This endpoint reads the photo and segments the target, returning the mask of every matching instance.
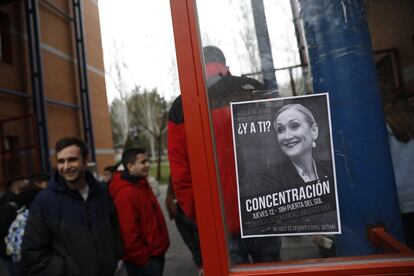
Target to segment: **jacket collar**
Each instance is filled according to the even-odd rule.
[[[138,184],[140,181],[141,180],[145,178],[135,176],[130,174],[127,170],[123,170],[125,171],[122,171],[121,176],[122,179],[134,184]]]
[[[133,187],[137,189],[144,189],[149,188],[149,185],[146,179],[147,178],[139,178],[135,177],[129,178],[129,174],[125,173],[125,171],[118,171],[113,174],[113,177],[109,185],[109,189],[114,198],[115,196],[116,198],[117,193],[124,188],[129,187]],[[123,177],[126,176],[126,178]]]
[[[47,187],[56,192],[69,193],[69,194],[74,193],[78,194],[76,190],[69,188],[65,180],[60,174],[56,169],[53,176],[50,179]],[[98,181],[97,180],[93,175],[93,174],[86,170],[85,175],[86,182],[89,187],[89,194],[92,194],[96,189],[98,185]]]

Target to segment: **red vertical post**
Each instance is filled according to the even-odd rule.
[[[197,221],[199,229],[203,263],[206,275],[226,275],[228,271],[228,260],[218,187],[216,167],[213,152],[213,146],[207,104],[206,89],[204,81],[202,55],[197,26],[195,2],[191,0],[171,0],[171,8],[179,76],[189,154],[197,217]]]

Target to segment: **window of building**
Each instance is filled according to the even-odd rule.
[[[0,11],[0,61],[6,63],[11,64],[12,62],[11,40],[10,29],[10,22],[9,15],[5,13]]]

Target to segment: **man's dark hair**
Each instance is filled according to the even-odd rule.
[[[219,63],[225,65],[226,65],[226,61],[225,57],[223,53],[218,47],[214,46],[206,46],[204,47],[203,48],[204,58],[205,64],[214,63]]]
[[[140,148],[139,147],[135,148],[125,149],[122,155],[122,159],[121,161],[123,165],[125,170],[127,170],[127,164],[132,163],[134,163],[138,154],[145,154],[146,152],[147,151],[143,148]]]
[[[82,139],[75,137],[63,137],[65,138],[61,138],[56,144],[55,149],[55,154],[57,155],[60,151],[69,146],[75,145],[76,146],[80,148],[80,151],[83,158],[85,159],[89,153],[89,150],[87,145]]]
[[[29,185],[31,182],[29,178],[24,176],[18,176],[20,177],[15,177],[9,180],[6,185],[7,190],[9,190],[14,183],[19,182],[25,180],[29,181],[28,182]]]
[[[30,177],[31,182],[33,183],[47,181],[49,180],[50,176],[48,173],[35,173],[37,174],[32,174]]]
[[[108,171],[112,173],[117,171],[118,167],[119,167],[120,163],[116,163],[115,165],[106,166],[104,169],[104,171]]]

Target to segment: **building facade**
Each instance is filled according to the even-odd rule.
[[[0,180],[2,187],[10,178],[46,171],[51,171],[55,164],[54,147],[57,140],[64,136],[76,136],[84,138],[92,148],[92,159],[98,170],[114,162],[114,154],[105,84],[105,76],[99,19],[98,4],[96,0],[77,1],[67,0],[52,1],[42,0],[21,0],[16,1],[1,1],[0,10],[1,37],[0,76]]]

